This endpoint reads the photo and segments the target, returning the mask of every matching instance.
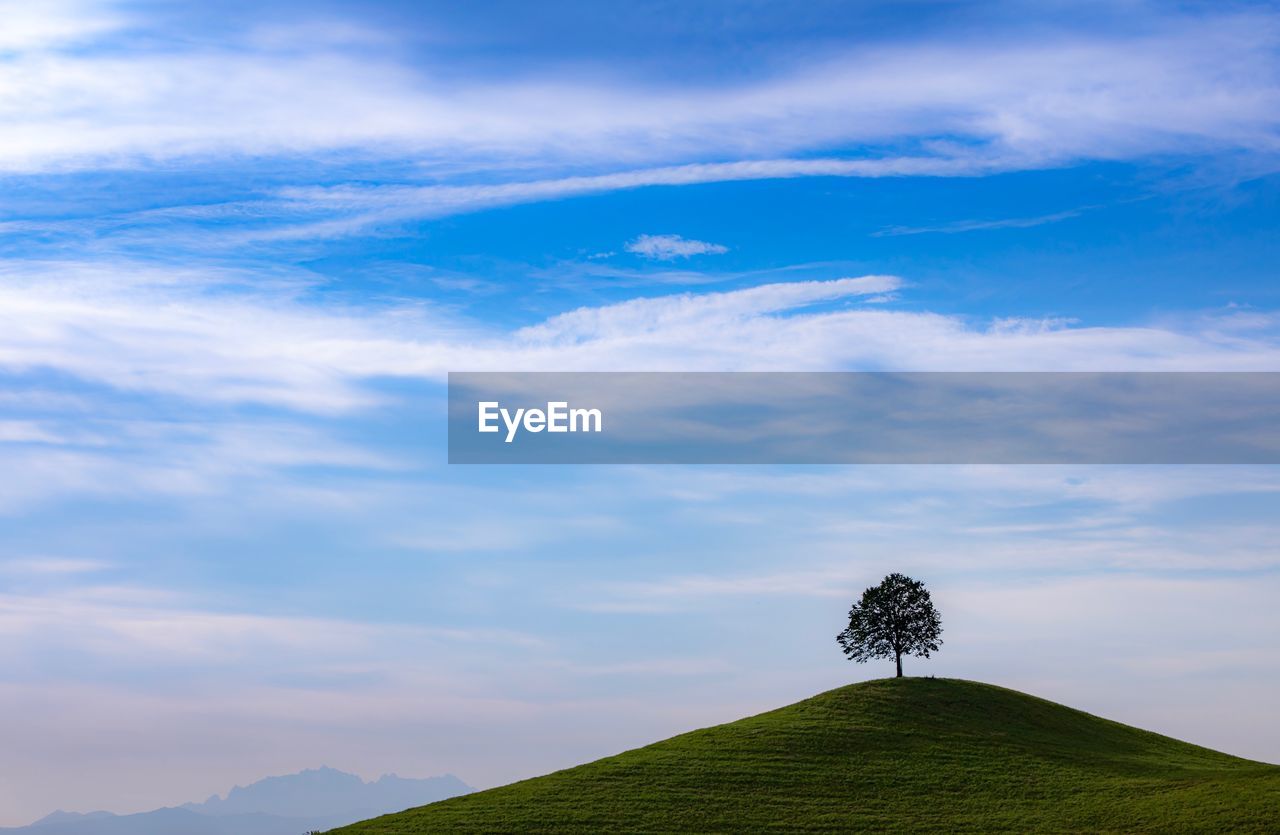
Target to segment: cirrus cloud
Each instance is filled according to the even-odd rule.
[[[526,327],[500,331],[415,302],[354,305],[323,301],[304,273],[255,284],[239,271],[177,269],[134,263],[41,262],[4,264],[5,283],[0,286],[0,369],[15,374],[49,370],[122,391],[161,393],[200,402],[255,403],[314,413],[333,413],[375,406],[385,400],[365,384],[384,376],[440,381],[449,370],[1280,370],[1280,351],[1275,318],[1265,314],[1209,316],[1177,323],[1090,327],[1057,320],[1030,319],[975,321],[960,316],[865,306],[904,286],[898,277],[875,275],[816,281],[777,282],[722,292],[665,295],[571,310]]]
[[[350,26],[333,25],[331,35],[304,27],[304,37],[255,29],[200,39],[137,39],[137,24],[106,3],[64,3],[38,15],[24,14],[18,32],[6,41],[0,107],[6,140],[0,151],[0,169],[16,172],[153,166],[157,161],[208,161],[230,157],[339,154],[376,159],[413,157],[482,169],[534,163],[569,169],[591,166],[630,167],[813,154],[837,149],[913,145],[929,156],[985,156],[1004,168],[1050,166],[1077,159],[1125,159],[1151,154],[1247,151],[1273,155],[1279,148],[1277,33],[1272,16],[1256,13],[1156,16],[1135,32],[1104,34],[1081,32],[939,40],[926,38],[845,50],[803,65],[792,64],[747,82],[670,85],[605,73],[592,80],[539,71],[498,77],[470,74],[429,55],[398,61],[382,36],[351,37]],[[119,50],[121,39],[147,48]]]

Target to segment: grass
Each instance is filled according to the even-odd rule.
[[[908,678],[872,681],[840,688],[774,711],[698,731],[556,773],[335,829],[344,835],[400,835],[447,832],[740,832],[745,831],[1004,832],[1280,832],[1280,767],[1245,760],[1110,721],[1008,689],[963,680]]]

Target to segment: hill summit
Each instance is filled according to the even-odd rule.
[[[836,689],[778,710],[694,732],[563,771],[336,829],[343,835],[404,835],[430,832],[783,831],[1164,832],[1275,831],[1280,824],[1280,767],[1245,760],[1100,718],[1013,690],[962,680],[905,678],[871,681]]]

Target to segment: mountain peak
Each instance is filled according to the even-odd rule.
[[[360,776],[324,765],[291,774],[267,777],[245,786],[234,786],[225,797],[214,796],[201,804],[187,804],[182,808],[208,815],[259,813],[290,816],[326,815],[354,809],[403,808],[469,791],[470,787],[451,775],[421,779],[403,778],[365,782]]]
[[[33,826],[58,823],[65,823],[113,817],[112,813],[104,811],[95,811],[84,813],[57,810],[34,822]]]

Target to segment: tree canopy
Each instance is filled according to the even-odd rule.
[[[850,609],[848,626],[836,638],[847,658],[860,663],[873,659],[894,658],[898,676],[902,677],[902,656],[909,655],[927,658],[941,647],[941,620],[923,583],[899,573],[887,575],[880,584],[866,589]]]

